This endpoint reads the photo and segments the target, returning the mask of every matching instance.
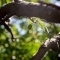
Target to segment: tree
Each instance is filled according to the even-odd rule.
[[[60,7],[53,4],[42,2],[40,1],[39,3],[35,3],[23,1],[19,1],[15,2],[12,2],[7,4],[0,8],[0,24],[5,26],[5,27],[11,34],[13,39],[13,35],[11,30],[7,24],[6,23],[9,18],[14,15],[22,17],[20,16],[25,17],[27,18],[28,16],[29,18],[32,17],[37,17],[41,18],[41,20],[48,22],[56,23],[60,23],[60,10],[59,12],[60,8]],[[36,54],[33,56],[31,60],[38,60],[42,58],[48,49],[53,49],[51,50],[55,51],[59,49],[58,45],[60,44],[58,43],[60,39],[60,32],[58,35],[52,38],[51,36],[48,40],[45,40],[47,41],[43,43]],[[16,50],[19,51],[21,50],[22,52],[20,53],[23,54],[24,50],[23,52],[22,49],[23,48],[19,48],[20,44],[18,45],[15,41],[14,43],[12,42],[8,42],[11,40],[8,40],[8,37],[7,39],[5,35],[5,38],[3,40],[2,45],[3,43],[4,42],[5,42],[7,43],[3,46],[1,47],[4,48],[2,47],[10,48],[10,50],[6,51],[4,49],[2,50],[6,52],[4,53],[8,52],[10,54],[11,53],[13,54],[9,56],[7,54],[3,56],[5,57],[6,56],[7,56],[9,57],[7,58],[12,57],[14,59],[19,59],[14,56],[16,54],[17,55],[21,52],[16,52]],[[36,36],[31,35],[34,36],[29,39],[28,38],[29,34],[28,36],[29,32],[30,32],[32,31],[27,31],[27,33],[23,36],[25,37],[20,36],[22,37],[19,36],[19,38],[23,40],[23,42],[26,37],[26,40],[30,40],[31,39],[32,40],[36,38]],[[23,47],[24,45],[24,41],[23,44],[21,40],[21,46]],[[30,24],[29,26],[29,30],[30,30],[32,26]],[[24,48],[23,49],[27,52],[24,53],[28,52],[28,50]],[[19,34],[17,30],[15,31],[17,31],[16,34]],[[25,43],[30,42],[28,41],[26,42],[25,40]],[[16,44],[18,47],[15,48]],[[20,54],[18,57],[21,58]],[[3,31],[1,34],[2,34],[5,32]],[[24,59],[22,55],[22,59],[23,60]],[[16,28],[14,26],[11,27]],[[6,39],[7,41],[3,41]],[[26,29],[25,26],[24,29]],[[11,49],[14,48],[14,50]],[[28,60],[28,59],[29,58],[25,59]],[[33,32],[32,34],[34,34]],[[18,39],[17,41],[19,41]],[[4,59],[3,57],[2,59]],[[54,26],[55,28],[55,25]],[[11,50],[13,51],[10,51]]]

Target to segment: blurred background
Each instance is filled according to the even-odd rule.
[[[46,39],[50,38],[50,34],[52,36],[56,36],[56,35],[60,30],[60,24],[56,24],[55,22],[55,24],[51,23],[49,23],[41,21],[41,19],[40,18],[32,17],[30,17],[34,20],[29,19],[31,18],[26,17],[22,17],[12,16],[13,17],[9,18],[11,24],[10,25],[11,28],[15,38],[17,38],[12,41],[11,40],[11,36],[9,32],[7,31],[3,25],[0,25],[0,60],[30,60],[30,59],[37,51],[41,45],[43,41],[44,42]],[[60,58],[60,49],[56,52],[51,51],[53,50],[48,50],[47,52],[42,59],[43,60],[59,60]],[[0,7],[1,7],[11,2],[13,0],[0,0]],[[59,0],[58,1],[56,0],[43,0],[48,3],[50,3],[48,2],[58,5],[60,4],[59,2],[60,2]],[[35,2],[35,3],[39,1],[37,0],[25,0],[31,2]]]

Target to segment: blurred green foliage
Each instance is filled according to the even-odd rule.
[[[10,19],[12,23],[11,25],[12,31],[13,33],[16,38],[16,40],[15,38],[12,42],[11,40],[11,36],[9,32],[5,29],[3,25],[1,26],[0,27],[0,60],[30,60],[30,59],[33,55],[34,54],[35,54],[41,45],[42,42],[50,37],[50,34],[52,35],[55,36],[60,30],[60,25],[59,24],[55,24],[43,22],[42,23],[41,19],[35,17],[34,20],[36,20],[36,22],[32,22],[29,18],[19,17],[19,18],[15,16],[11,18]],[[46,54],[42,59],[43,60],[57,60],[60,58],[58,57],[60,52],[59,50],[56,52],[52,52],[54,51],[49,50]],[[3,5],[11,2],[11,0],[0,0],[0,6],[4,6]],[[30,1],[37,2],[37,0],[27,0],[25,1]],[[48,3],[48,0],[44,0],[47,1]],[[48,30],[50,33],[49,35]]]

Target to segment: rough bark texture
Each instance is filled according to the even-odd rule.
[[[57,51],[59,47],[58,40],[57,38],[52,38],[47,40],[41,45],[41,46],[37,52],[32,58],[31,60],[41,60],[42,58],[49,49],[52,49],[53,51]],[[60,41],[60,37],[59,35],[59,39]]]

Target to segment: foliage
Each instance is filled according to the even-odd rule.
[[[31,19],[22,17],[17,18],[19,17],[13,16],[15,17],[11,17],[10,19],[12,23],[11,22],[11,26],[14,36],[17,38],[12,41],[10,35],[10,33],[5,29],[3,25],[0,26],[0,60],[30,60],[30,59],[33,55],[34,54],[36,53],[38,49],[41,45],[41,41],[42,42],[51,36],[50,35],[50,34],[54,36],[60,31],[60,27],[59,24],[46,23],[46,22],[43,23],[40,19],[35,17],[34,20],[36,20],[36,22],[32,22]],[[57,51],[56,53],[50,50],[49,50],[42,60],[53,60],[58,59],[56,60],[60,59],[58,57],[58,55],[60,51]],[[0,0],[0,6],[4,6],[3,5],[11,2],[11,0]],[[32,1],[37,2],[37,0],[29,0],[27,1]],[[49,0],[45,0],[47,1]]]

